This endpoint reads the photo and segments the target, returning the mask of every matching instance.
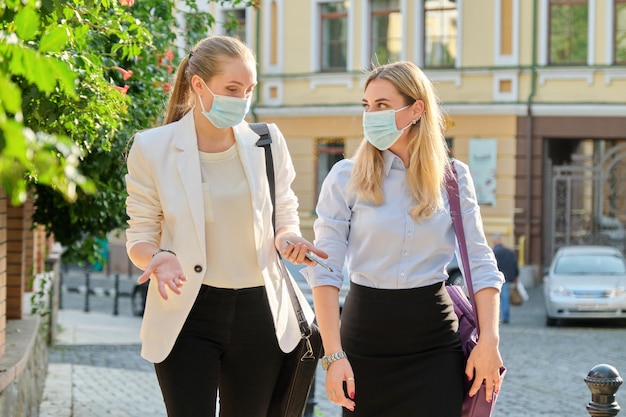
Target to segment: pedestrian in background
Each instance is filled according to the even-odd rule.
[[[514,252],[502,243],[502,237],[498,234],[493,234],[492,239],[493,250],[497,263],[499,269],[503,274],[505,278],[505,282],[500,293],[500,297],[501,319],[502,323],[509,323],[510,319],[510,300],[511,284],[517,283],[519,275],[518,261]]]
[[[295,262],[314,264],[287,242],[304,243],[322,257],[327,255],[316,249],[300,235],[297,198],[291,188],[295,173],[284,138],[275,125],[269,124],[276,172],[276,206],[272,207],[266,173],[264,150],[255,145],[259,137],[244,120],[257,82],[255,56],[246,45],[231,37],[213,36],[200,41],[180,63],[163,126],[137,133],[128,156],[127,198],[127,249],[132,262],[144,271],[138,282],[150,281],[141,333],[143,358],[153,362],[169,417],[215,416],[218,388],[221,417],[266,417],[272,394],[286,352],[292,351],[301,339],[297,319],[279,270],[277,250],[289,248],[289,259]],[[294,282],[301,304],[310,323],[314,313]],[[272,210],[276,217],[272,225]]]
[[[344,407],[344,416],[375,417],[460,417],[465,380],[476,376],[469,394],[476,394],[482,381],[494,390],[487,390],[487,401],[500,389],[500,366],[498,316],[499,292],[503,279],[482,229],[482,222],[468,166],[456,160],[463,220],[470,258],[481,334],[477,345],[465,364],[458,332],[458,321],[445,285],[447,278],[446,267],[454,256],[456,241],[445,188],[445,176],[451,168],[444,137],[443,120],[432,84],[415,64],[405,61],[380,66],[372,70],[366,80],[362,102],[364,139],[354,157],[337,162],[324,181],[317,206],[318,219],[314,223],[315,244],[330,255],[328,262],[335,272],[330,272],[319,266],[304,268],[303,272],[313,289],[315,310],[325,349],[322,365],[327,370],[326,389],[330,400]],[[351,282],[341,315],[340,325],[338,294],[342,284],[344,259]]]

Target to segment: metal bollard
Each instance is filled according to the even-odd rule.
[[[620,407],[616,400],[616,393],[623,381],[616,368],[607,364],[599,364],[592,368],[585,379],[585,382],[592,393],[592,397],[586,408],[589,414],[593,417],[608,417],[615,416],[620,412]]]
[[[59,279],[58,292],[59,296],[58,301],[58,309],[63,309],[63,284],[64,273],[62,268],[60,268],[59,275],[58,274]]]
[[[85,271],[85,282],[86,288],[85,297],[84,312],[89,312],[90,310],[89,302],[90,290],[91,292],[90,285],[90,275],[89,271]]]
[[[114,298],[113,315],[116,316],[119,314],[119,308],[118,310],[119,300],[119,282],[120,278],[119,273],[115,273],[114,290]]]

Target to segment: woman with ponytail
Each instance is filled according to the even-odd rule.
[[[315,265],[304,257],[309,249],[324,259],[328,256],[301,237],[297,208],[298,201],[291,187],[295,172],[284,138],[274,123],[269,125],[276,176],[276,206],[272,207],[267,178],[264,151],[255,145],[259,137],[244,121],[257,80],[255,56],[247,46],[233,37],[211,36],[199,42],[180,63],[163,126],[137,133],[128,156],[127,197],[127,251],[134,264],[144,271],[138,282],[150,281],[141,333],[143,358],[153,362],[169,417],[214,416],[219,389],[220,417],[265,417],[285,354],[295,348],[301,338],[297,320],[279,270],[277,248],[291,262]],[[312,321],[313,313],[304,297],[294,284],[308,320]]]

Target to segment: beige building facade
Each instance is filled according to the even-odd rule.
[[[258,8],[227,9],[214,2],[207,6],[220,22],[227,13],[234,13],[243,29],[231,35],[241,37],[257,52],[259,85],[250,118],[277,123],[288,141],[298,175],[294,187],[300,200],[304,233],[311,239],[318,190],[325,175],[336,160],[352,156],[362,137],[360,103],[366,71],[373,63],[407,59],[419,65],[434,83],[449,119],[446,137],[453,156],[469,164],[476,181],[486,234],[501,233],[506,243],[517,248],[521,263],[540,267],[547,263],[558,246],[590,240],[606,222],[614,225],[626,222],[626,208],[619,201],[620,145],[626,142],[626,0],[261,0]],[[598,188],[598,181],[561,193],[563,188],[554,167],[573,164],[596,174],[608,155],[616,159],[601,179],[614,178],[609,190],[595,193],[575,190]],[[571,218],[560,218],[564,205],[575,211]],[[218,23],[215,33],[226,33]]]

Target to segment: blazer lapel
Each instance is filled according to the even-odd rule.
[[[174,142],[176,147],[179,152],[176,156],[176,162],[178,170],[191,213],[191,218],[196,235],[201,248],[206,248],[205,236],[204,205],[203,203],[204,199],[202,184],[200,164],[197,145],[197,137],[195,131],[195,126],[193,116],[193,111],[189,111],[180,121],[176,130]]]

